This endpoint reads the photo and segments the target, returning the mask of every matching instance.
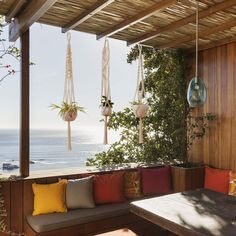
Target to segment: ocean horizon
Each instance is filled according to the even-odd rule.
[[[85,166],[87,158],[95,157],[95,154],[106,150],[108,146],[97,142],[98,140],[94,133],[83,131],[73,131],[72,136],[72,151],[67,150],[67,130],[40,130],[34,129],[30,131],[30,171],[48,170],[57,169],[62,169],[74,167],[81,167]],[[6,163],[13,165],[19,166],[19,130],[15,129],[0,129],[0,173],[8,173],[13,174],[18,173],[19,169],[7,170],[3,170],[3,164]]]

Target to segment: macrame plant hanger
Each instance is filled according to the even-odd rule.
[[[110,64],[110,56],[109,43],[107,37],[105,40],[103,49],[102,54],[102,73],[101,92],[101,100],[102,98],[101,105],[101,112],[104,117],[104,139],[103,141],[104,145],[108,144],[108,130],[107,125],[108,121],[108,117],[111,116],[112,110],[111,94],[110,89]]]
[[[64,91],[63,102],[68,103],[66,104],[71,104],[75,103],[74,86],[73,79],[72,62],[71,43],[70,44],[71,39],[71,35],[68,31],[67,36],[67,45],[66,64],[66,71],[65,78]],[[68,150],[72,150],[71,137],[71,126],[70,122],[75,120],[77,116],[77,112],[73,112],[73,113],[68,112],[63,118],[68,124],[68,141],[67,139]]]
[[[190,107],[198,107],[203,106],[206,100],[206,89],[205,85],[203,81],[199,76],[198,73],[198,54],[199,34],[199,2],[200,1],[196,0],[196,61],[195,76],[190,82],[188,87],[187,98]]]
[[[134,98],[133,107],[133,111],[136,117],[139,118],[139,143],[142,144],[143,142],[143,117],[144,119],[147,115],[147,114],[149,107],[147,101],[145,97],[144,75],[144,65],[143,60],[142,49],[141,45],[138,45],[139,54],[138,61],[139,59],[138,65],[138,69],[137,84]]]

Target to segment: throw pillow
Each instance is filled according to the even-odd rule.
[[[85,208],[91,208],[95,207],[93,196],[93,176],[92,176],[84,178],[69,180],[68,181],[66,189],[66,204],[68,209]]]
[[[126,198],[131,199],[140,198],[142,196],[141,193],[141,177],[139,172],[137,171],[126,171],[124,175],[124,193]]]
[[[124,172],[118,171],[120,172],[115,172],[111,174],[107,174],[95,175],[94,180],[94,199],[96,204],[112,203],[116,203],[123,202],[126,200],[124,196],[124,183],[123,179],[124,175]]]
[[[228,194],[229,188],[229,170],[225,170],[221,169],[211,168],[207,166],[205,168],[205,178],[204,187],[206,188],[214,191],[223,193]]]
[[[62,182],[57,182],[59,183],[49,184],[35,184],[37,183],[32,184],[32,187],[34,195],[34,208],[33,215],[45,214],[49,213],[58,212],[67,212],[67,209],[65,203],[65,197],[66,183]]]
[[[167,167],[153,168],[145,168],[141,169],[142,181],[142,187],[143,193],[145,196],[154,195],[160,195],[167,194],[171,192],[171,171],[169,166],[165,166]]]
[[[230,171],[230,176],[229,191],[229,195],[236,196],[236,171]]]

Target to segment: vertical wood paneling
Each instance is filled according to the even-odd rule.
[[[11,226],[10,216],[11,204],[10,199],[11,191],[11,187],[9,182],[3,182],[5,181],[1,182],[1,191],[3,195],[4,201],[4,206],[7,213],[6,217],[3,217],[4,221],[6,225],[6,231],[9,231]],[[0,231],[0,236],[6,236],[10,234],[5,233],[1,233]],[[1,218],[2,220],[2,217]]]
[[[22,233],[23,231],[23,190],[23,185],[22,181],[12,181],[11,184],[11,231],[17,233]]]
[[[189,154],[190,160],[197,162],[203,162],[215,167],[229,169],[236,169],[236,94],[236,42],[199,52],[199,75],[204,81],[207,88],[207,100],[203,107],[204,108],[195,108],[193,114],[198,115],[205,113],[213,113],[217,115],[217,121],[210,121],[210,129],[202,140],[195,142]],[[192,54],[192,69],[189,77],[191,78],[193,73],[195,60]]]

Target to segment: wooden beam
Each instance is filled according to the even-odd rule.
[[[197,15],[193,14],[192,15],[172,23],[166,26],[158,28],[156,31],[148,33],[144,35],[134,39],[127,42],[128,47],[129,46],[133,44],[146,41],[156,37],[160,34],[168,31],[175,30],[185,25],[196,21],[196,16]],[[221,11],[230,7],[234,5],[236,5],[236,0],[227,0],[215,5],[208,8],[199,12],[199,19],[201,19],[211,15],[219,11]]]
[[[30,75],[29,70],[30,63],[29,48],[29,28],[28,30],[24,32],[21,36],[21,80],[20,97],[21,102],[20,125],[20,176],[25,177],[29,176],[29,150],[30,150],[29,146],[30,142],[29,137],[29,106],[30,108],[29,101],[30,94],[29,83],[29,79]]]
[[[143,11],[137,14],[130,18],[125,20],[111,28],[97,35],[97,40],[98,40],[106,36],[111,36],[111,35],[123,30],[128,27],[137,23],[138,22],[143,20],[158,12],[162,11],[171,5],[176,3],[178,1],[176,0],[165,0],[158,3],[157,3]]]
[[[16,17],[17,13],[18,14],[22,7],[27,1],[25,0],[17,0],[19,1],[15,1],[10,9],[7,14],[5,18],[6,23],[7,22],[11,22],[11,19],[15,17]]]
[[[9,31],[9,40],[12,42],[16,41],[18,37],[22,34],[35,22],[43,15],[47,12],[47,10],[57,1],[55,0],[38,0],[36,1],[32,1],[28,4],[17,18],[10,24]]]
[[[230,36],[232,37],[227,37],[223,39],[215,41],[199,46],[199,51],[200,51],[208,49],[215,47],[221,46],[226,44],[236,42],[236,36]],[[186,51],[190,53],[195,52],[195,47],[194,49],[192,48]]]
[[[222,24],[215,27],[210,28],[203,31],[199,32],[199,38],[203,38],[209,35],[217,33],[221,31],[223,31],[232,27],[236,26],[236,19],[230,21],[228,21]],[[169,48],[175,47],[184,43],[190,42],[196,39],[196,34],[190,34],[192,35],[187,35],[181,38],[172,40],[171,42],[158,46],[156,46],[158,49]]]
[[[70,30],[73,29],[91,17],[104,8],[116,0],[100,0],[98,1],[88,9],[83,12],[83,13],[76,18],[74,19],[70,22],[62,27],[62,33],[65,33]]]

